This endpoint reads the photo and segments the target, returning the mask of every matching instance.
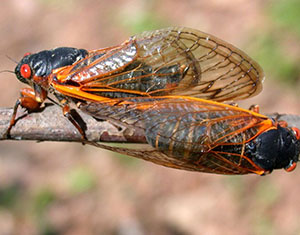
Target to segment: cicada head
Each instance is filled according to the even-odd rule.
[[[52,72],[55,69],[70,65],[84,58],[88,53],[86,50],[73,48],[64,47],[60,47],[52,50],[45,50],[34,54],[26,53],[22,59],[18,64],[15,69],[15,73],[18,79],[22,82],[31,85],[36,84],[41,86],[47,88],[48,77]]]

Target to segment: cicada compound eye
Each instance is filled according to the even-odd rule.
[[[20,69],[20,72],[21,76],[27,79],[29,79],[31,76],[31,69],[29,65],[27,64],[23,64]]]
[[[292,129],[294,133],[297,140],[300,140],[300,130],[298,128],[294,127],[292,127]]]

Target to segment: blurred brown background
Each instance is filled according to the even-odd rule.
[[[163,235],[176,234],[180,235],[191,234],[247,234],[283,234],[287,235],[300,234],[300,169],[296,169],[293,173],[287,173],[281,170],[264,177],[254,175],[244,176],[223,176],[186,172],[162,167],[150,163],[87,146],[69,143],[45,143],[6,141],[0,143],[0,235],[21,234],[105,234],[128,235],[159,234]],[[64,0],[3,0],[0,9],[0,70],[14,69],[15,63],[9,60],[6,55],[19,61],[25,52],[35,52],[60,46],[70,46],[88,49],[94,49],[119,44],[133,34],[146,30],[175,25],[191,27],[213,34],[241,48],[258,61],[265,68],[266,78],[263,92],[255,98],[241,102],[240,106],[247,108],[251,104],[260,104],[262,114],[274,112],[300,114],[299,92],[300,88],[300,13],[299,0],[186,0],[101,0]],[[19,89],[24,86],[10,73],[1,73],[0,102],[1,107],[12,107],[19,94]]]

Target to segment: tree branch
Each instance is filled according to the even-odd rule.
[[[55,105],[47,106],[43,111],[28,114],[20,109],[18,111],[18,119],[15,126],[11,130],[10,135],[12,140],[24,140],[47,141],[65,141],[82,142],[81,136],[77,130],[68,119],[63,116],[61,108]],[[91,141],[134,143],[145,143],[145,138],[142,133],[134,130],[130,132],[125,128],[118,127],[107,121],[98,121],[89,115],[79,111],[78,112],[86,124],[87,125],[86,136]],[[6,140],[7,138],[3,136],[8,127],[12,112],[12,108],[0,108],[0,140]],[[278,114],[272,114],[268,117],[274,118],[279,117],[280,120],[285,120],[290,126],[294,126],[300,128],[300,116],[296,115]]]
[[[64,117],[61,108],[55,105],[47,106],[43,111],[28,114],[20,109],[18,109],[18,118],[16,124],[12,128],[10,132],[10,139],[15,140],[25,140],[48,141],[65,141],[82,142],[82,138],[78,131],[67,118]],[[84,121],[87,127],[86,134],[87,138],[91,141],[118,142],[135,143],[144,143],[145,139],[142,133],[132,131],[130,132],[126,129],[118,127],[107,121],[97,121],[91,116],[80,111],[76,110]],[[7,138],[3,136],[8,127],[13,112],[12,108],[0,108],[0,140],[6,140]]]

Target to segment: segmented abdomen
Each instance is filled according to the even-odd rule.
[[[162,151],[166,151],[179,158],[187,158],[191,155],[197,154],[199,156],[203,153],[214,149],[216,146],[225,144],[232,145],[242,144],[244,140],[248,140],[256,135],[258,131],[258,127],[255,126],[255,121],[260,121],[250,116],[240,116],[235,111],[225,110],[207,110],[207,107],[200,107],[196,105],[180,103],[171,105],[166,103],[166,110],[160,104],[160,109],[152,109],[147,111],[143,114],[145,122],[145,135],[149,144]],[[252,127],[245,130],[245,123],[251,123],[252,121],[254,125]],[[232,149],[227,149],[228,152],[236,153],[237,147]]]

